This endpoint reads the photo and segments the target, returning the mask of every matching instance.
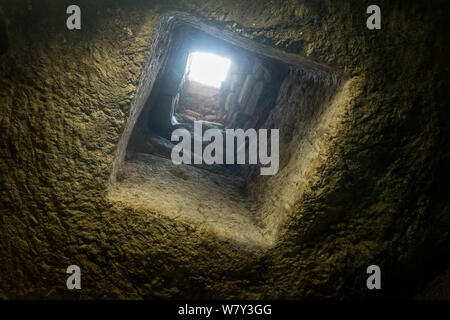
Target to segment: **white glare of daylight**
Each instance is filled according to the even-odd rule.
[[[189,55],[188,68],[189,75],[189,79],[206,85],[218,88],[221,86],[222,81],[224,81],[227,75],[231,62],[229,59],[209,53],[203,52],[194,52]]]

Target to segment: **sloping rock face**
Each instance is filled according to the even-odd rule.
[[[222,1],[216,0],[155,2],[129,1],[78,1],[82,11],[82,30],[69,32],[65,26],[66,8],[60,1],[11,1],[1,0],[2,40],[0,60],[0,187],[0,298],[126,298],[330,298],[415,297],[447,266],[449,247],[449,198],[446,178],[449,174],[448,103],[448,17],[448,4],[444,1],[427,1],[399,4],[379,0],[378,4],[382,9],[382,30],[366,29],[367,3],[359,1]],[[311,171],[302,182],[301,197],[288,208],[286,221],[273,246],[265,250],[252,250],[218,238],[199,225],[184,223],[159,214],[110,202],[106,196],[117,145],[130,113],[130,107],[161,13],[174,9],[190,13],[250,39],[290,52],[310,57],[341,70],[349,79],[338,102],[339,108],[311,145],[321,147],[309,163]],[[372,264],[380,265],[384,289],[375,293],[366,289],[366,267]],[[82,272],[82,290],[66,290],[66,267],[72,264],[80,265]],[[441,287],[435,291],[448,298],[448,291]],[[291,178],[297,172],[285,173]]]

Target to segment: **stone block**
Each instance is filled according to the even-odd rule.
[[[264,80],[266,83],[270,83],[272,80],[272,76],[270,72],[267,68],[264,68],[263,72],[263,76]]]
[[[255,60],[254,64],[253,65],[252,72],[255,79],[258,79],[262,77],[264,72],[264,68],[262,64],[259,60]]]
[[[238,103],[242,106],[246,105],[249,97],[253,88],[255,80],[253,76],[254,75],[249,74],[246,78],[239,95],[238,99]]]
[[[247,103],[245,107],[245,114],[252,116],[255,113],[258,101],[260,97],[264,87],[264,83],[261,79],[260,81],[256,82],[252,90],[249,98]]]
[[[230,76],[230,90],[234,92],[236,92],[241,88],[242,82],[242,78],[243,78],[241,74],[239,74],[235,73]]]
[[[235,110],[236,104],[236,95],[235,93],[231,93],[227,96],[225,104],[225,111],[228,113],[232,112]]]
[[[246,74],[251,72],[250,67],[251,69],[251,62],[248,58],[244,57],[239,61],[239,73],[242,74]]]

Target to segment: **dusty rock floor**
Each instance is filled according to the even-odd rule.
[[[170,160],[154,155],[140,153],[134,156],[133,160],[126,161],[120,174],[122,178],[109,189],[109,198],[114,201],[121,201],[124,205],[147,210],[195,224],[215,234],[220,238],[255,248],[268,246],[268,241],[264,238],[263,229],[259,225],[254,204],[248,197],[242,187],[243,182],[238,176],[227,176],[188,165],[174,165]]]

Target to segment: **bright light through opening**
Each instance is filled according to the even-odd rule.
[[[209,53],[203,52],[194,52],[189,55],[188,65],[189,79],[206,85],[218,88],[222,85],[221,84],[226,78],[231,62],[229,59]]]

